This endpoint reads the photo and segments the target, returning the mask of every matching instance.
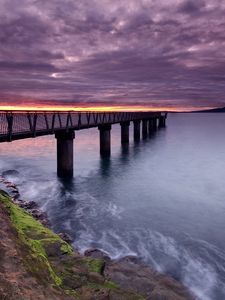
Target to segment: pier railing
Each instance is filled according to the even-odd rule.
[[[152,113],[154,112],[15,112],[17,111],[12,112],[0,111],[0,142],[8,141],[51,134],[56,133],[61,130],[67,131],[72,130],[80,130],[82,129],[100,126],[106,124],[114,124],[123,122],[156,118],[160,118],[161,114],[160,112]]]

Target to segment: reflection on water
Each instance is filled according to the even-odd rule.
[[[0,170],[17,169],[21,175],[10,179],[17,183],[23,198],[37,201],[42,208],[47,211],[55,231],[67,231],[74,239],[74,246],[81,251],[91,247],[97,247],[107,252],[113,257],[128,255],[137,255],[160,271],[169,273],[189,287],[200,299],[211,300],[225,299],[225,240],[224,236],[225,220],[225,187],[224,183],[225,173],[225,141],[223,137],[225,129],[225,114],[171,114],[168,119],[168,127],[137,143],[131,141],[129,145],[120,146],[120,126],[113,126],[112,135],[112,158],[99,158],[98,129],[93,129],[76,132],[75,145],[74,179],[68,180],[58,179],[56,175],[56,144],[53,136],[24,140],[0,145]]]

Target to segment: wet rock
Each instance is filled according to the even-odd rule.
[[[3,182],[6,186],[11,184],[11,182],[4,178],[3,181]]]
[[[16,197],[11,197],[11,199],[14,203],[19,205],[19,203],[18,199],[14,198]]]
[[[71,236],[69,234],[65,233],[59,233],[58,235],[66,242],[70,244],[72,244],[73,240]]]
[[[107,262],[111,261],[110,257],[105,252],[98,249],[87,249],[84,253],[85,256],[94,258],[99,259],[101,259],[105,261],[106,262]]]
[[[10,188],[10,192],[17,194],[19,194],[19,192],[17,188]]]
[[[43,225],[48,226],[50,225],[50,223],[48,219],[48,217],[46,213],[38,209],[29,209],[28,211],[32,216],[43,224]]]
[[[12,200],[15,201],[13,202],[18,201],[19,197],[20,199],[20,194],[18,193],[13,193]]]
[[[47,219],[40,219],[39,222],[44,226],[50,228],[51,226],[50,221]]]
[[[104,272],[106,279],[111,280],[123,288],[144,296],[148,299],[155,300],[192,300],[194,299],[187,290],[186,288],[172,278],[168,276],[160,274],[149,267],[143,264],[140,260],[135,257],[126,257],[119,260],[106,263],[105,267]]]
[[[17,189],[16,185],[15,184],[10,182],[11,183],[7,183],[5,184],[7,188]]]
[[[20,200],[19,206],[22,208],[31,210],[32,209],[36,209],[38,206],[36,202],[32,201],[28,201]]]
[[[41,211],[42,210],[36,209],[30,209],[29,211],[32,215],[34,217],[37,219],[45,219],[47,218],[47,214],[46,213]]]
[[[3,172],[2,175],[3,177],[10,176],[18,176],[19,174],[20,173],[16,170],[7,170]]]

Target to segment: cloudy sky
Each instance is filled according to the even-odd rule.
[[[0,0],[0,105],[35,105],[64,104],[70,106],[90,106],[133,105],[148,108],[154,107],[189,108],[225,106],[225,0],[47,0]]]

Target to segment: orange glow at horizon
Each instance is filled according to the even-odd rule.
[[[51,105],[40,105],[42,106],[34,105],[25,106],[23,105],[0,105],[0,111],[72,111],[77,112],[75,111],[83,112],[81,111],[87,112],[85,111],[96,112],[152,112],[158,112],[162,111],[169,112],[189,112],[197,110],[204,110],[213,108],[211,107],[191,107],[193,106],[187,107],[172,107],[166,106],[158,107],[132,106],[96,106],[76,106],[78,107],[71,106],[55,105],[57,106]]]

